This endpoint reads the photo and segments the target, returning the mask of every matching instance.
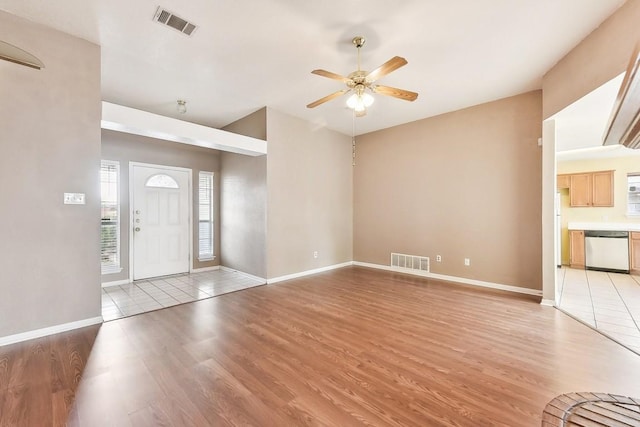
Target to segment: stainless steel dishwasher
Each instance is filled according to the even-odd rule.
[[[585,243],[586,269],[595,270],[629,273],[629,235],[627,231],[585,231]]]

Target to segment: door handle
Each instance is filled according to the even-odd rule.
[[[140,227],[136,227],[135,226],[134,231],[139,232],[141,230]]]

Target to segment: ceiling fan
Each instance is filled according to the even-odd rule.
[[[307,105],[307,108],[314,108],[324,103],[351,92],[354,93],[347,99],[347,106],[355,111],[355,116],[360,117],[366,115],[366,108],[373,104],[374,98],[367,91],[408,101],[413,101],[418,98],[418,93],[392,87],[374,84],[376,81],[399,68],[407,64],[406,59],[398,56],[392,58],[374,70],[369,72],[360,69],[360,50],[365,42],[365,38],[362,36],[353,37],[352,43],[356,46],[358,53],[358,69],[345,77],[335,73],[320,69],[313,70],[311,73],[332,79],[341,81],[346,84],[347,88],[336,92],[315,101]]]

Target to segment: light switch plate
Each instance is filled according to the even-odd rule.
[[[85,194],[83,193],[64,193],[64,204],[69,204],[84,205],[85,203]]]

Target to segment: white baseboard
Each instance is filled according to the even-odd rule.
[[[353,265],[353,261],[349,261],[344,263],[328,266],[296,273],[278,277],[267,279],[267,284],[271,284],[293,279],[302,277],[323,272],[340,268]]]
[[[551,299],[545,299],[543,298],[540,303],[540,305],[552,307],[555,307],[555,301]]]
[[[217,266],[206,267],[198,268],[190,270],[190,273],[197,273],[211,271],[219,270],[221,268],[218,264]]]
[[[128,279],[123,279],[125,280],[112,281],[108,282],[104,282],[101,284],[102,288],[106,288],[106,287],[123,285],[131,283],[132,282]]]
[[[0,337],[0,346],[3,346],[25,341],[76,329],[102,323],[103,321],[102,315],[97,317],[82,320],[44,328],[8,336]]]
[[[266,279],[265,278],[249,274],[229,267],[223,266],[219,268],[224,271],[230,272],[234,272],[249,278],[266,283]]]
[[[538,290],[484,281],[459,277],[425,272],[423,271],[395,268],[390,266],[368,263],[354,261],[353,265],[390,271],[415,275],[439,280],[459,283],[476,286],[489,288],[524,294],[536,296],[542,296],[542,291]]]

